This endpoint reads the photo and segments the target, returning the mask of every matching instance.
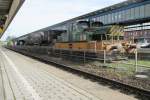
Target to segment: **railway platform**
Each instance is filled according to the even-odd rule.
[[[0,100],[138,100],[132,95],[128,95],[123,93],[118,90],[114,90],[114,89],[96,82],[91,81],[90,79],[86,79],[80,76],[68,72],[55,67],[56,66],[49,65],[30,58],[12,51],[8,50],[4,48],[0,47],[0,96]]]

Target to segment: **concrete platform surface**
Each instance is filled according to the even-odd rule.
[[[6,49],[1,47],[0,50],[0,100],[136,100],[136,98],[135,97],[131,95],[127,95],[122,93],[118,90],[114,90],[109,87],[110,86],[105,86],[97,82],[92,81],[65,71],[55,67],[35,60],[25,56]]]

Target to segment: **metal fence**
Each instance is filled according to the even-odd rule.
[[[70,50],[72,51],[67,50],[57,49],[51,49],[53,48],[49,49],[49,56],[57,57],[66,59],[67,60],[73,61],[73,62],[83,66],[83,65],[85,66],[90,63],[91,65],[95,64],[95,66],[100,67],[107,69],[113,69],[115,71],[125,72],[132,73],[143,72],[149,70],[150,70],[150,59],[141,59],[142,54],[140,53],[136,50],[134,54],[124,54],[116,52],[109,54],[108,52],[104,51],[101,50],[101,51],[90,52],[87,50],[83,50],[76,52],[76,50]],[[143,56],[142,58],[144,58]]]

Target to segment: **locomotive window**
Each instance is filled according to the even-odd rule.
[[[114,40],[118,40],[118,37],[116,36],[113,37]]]
[[[125,38],[122,36],[114,36],[113,39],[116,40],[123,40]]]
[[[124,36],[119,36],[119,40],[124,40]]]
[[[93,22],[91,26],[94,27],[99,27],[103,26],[103,23],[101,22]]]
[[[106,40],[106,38],[107,40],[106,35],[102,34],[93,34],[91,37],[93,41],[95,40],[99,41],[102,40]]]
[[[77,23],[78,28],[84,28],[84,29],[88,28],[90,23],[85,21],[82,21]]]

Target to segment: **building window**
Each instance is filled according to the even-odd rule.
[[[102,16],[102,23],[104,23],[104,16]]]
[[[136,7],[134,8],[135,10],[135,18],[139,18],[140,16],[140,7]]]
[[[140,12],[140,16],[138,17],[143,18],[145,17],[144,14],[145,16],[145,12],[144,8],[145,10],[144,6],[140,6],[139,8]]]
[[[91,21],[94,21],[95,23],[96,19],[95,17],[91,19],[93,20]]]
[[[115,22],[118,22],[118,17],[119,13],[117,11],[115,14]]]
[[[108,15],[105,15],[105,24],[108,24]]]
[[[100,21],[101,23],[102,21],[102,16],[99,17]]]
[[[120,22],[122,18],[122,13],[120,12],[118,12],[118,21]]]
[[[130,12],[131,10],[131,19],[134,19],[135,17],[135,8],[131,8]]]
[[[131,12],[130,14],[130,9],[129,9],[125,11],[126,16],[125,20],[129,20],[131,17],[130,18]]]
[[[148,5],[145,5],[145,17],[150,17],[150,4],[146,4]]]
[[[112,13],[112,22],[115,22],[115,15],[116,14]]]
[[[108,14],[108,23],[111,23],[111,14]]]

